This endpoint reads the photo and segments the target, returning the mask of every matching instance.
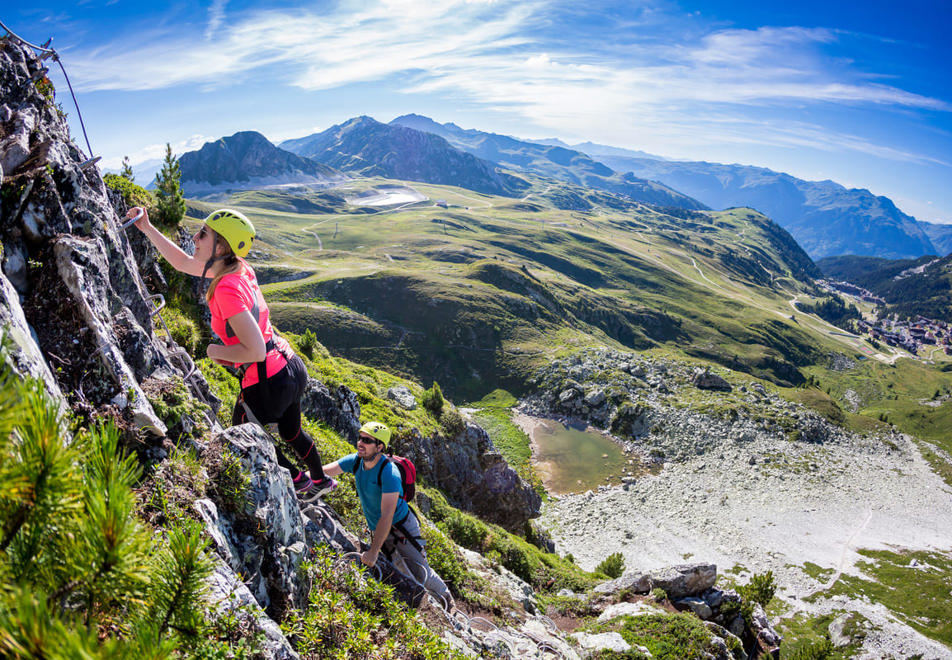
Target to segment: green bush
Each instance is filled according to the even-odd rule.
[[[121,194],[124,201],[129,207],[144,207],[148,212],[153,213],[156,207],[156,201],[155,197],[151,192],[122,176],[114,174],[107,174],[103,176],[103,180],[107,187]]]
[[[741,595],[744,600],[759,603],[765,608],[776,592],[776,584],[771,570],[765,573],[753,575],[749,583],[737,587],[737,592]]]
[[[619,552],[615,552],[607,557],[596,567],[596,573],[601,573],[611,578],[619,578],[624,572],[625,567],[623,555]]]
[[[430,630],[394,596],[393,587],[367,578],[363,569],[335,566],[335,557],[327,546],[316,546],[313,564],[308,571],[313,582],[308,606],[303,613],[292,609],[282,628],[303,658],[411,658],[415,660],[444,660],[464,657],[440,638],[439,634]]]
[[[448,407],[443,409],[439,417],[441,427],[448,439],[452,439],[462,434],[465,430],[466,426],[461,414],[454,408]]]
[[[302,354],[306,356],[309,360],[314,358],[314,349],[318,346],[317,335],[308,328],[299,338],[298,343],[298,347]]]
[[[7,658],[106,658],[129,657],[170,658],[200,645],[204,652],[221,656],[228,650],[216,641],[219,631],[205,619],[207,609],[203,601],[206,579],[212,569],[198,526],[188,521],[161,533],[149,529],[137,519],[136,488],[142,473],[136,458],[123,453],[117,429],[109,425],[80,430],[74,437],[66,437],[59,407],[38,383],[13,377],[0,355],[0,521],[0,572],[5,586],[0,591],[0,656]]]
[[[162,310],[161,314],[171,336],[171,339],[181,346],[194,358],[201,338],[201,334],[197,324],[177,309],[171,307],[167,307]]]
[[[421,532],[426,544],[426,555],[430,565],[454,593],[458,594],[463,583],[467,576],[467,571],[462,557],[456,547],[445,534],[435,527],[427,524],[421,524]]]
[[[437,419],[440,419],[443,410],[444,400],[439,384],[434,381],[431,388],[424,391],[421,400],[422,406]]]

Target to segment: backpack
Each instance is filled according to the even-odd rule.
[[[403,492],[402,498],[408,503],[413,500],[415,495],[416,469],[414,463],[408,458],[392,454],[390,455],[384,454],[377,471],[377,481],[378,487],[382,487],[382,473],[384,466],[387,462],[393,462],[397,467],[400,475]],[[362,460],[358,456],[351,471],[356,475]]]

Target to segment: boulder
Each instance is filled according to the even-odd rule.
[[[642,594],[648,594],[651,590],[652,584],[650,575],[631,572],[614,579],[599,584],[594,587],[593,592],[601,594],[613,594],[625,591]]]
[[[607,632],[598,634],[578,633],[572,633],[571,635],[578,643],[580,648],[588,655],[593,655],[601,653],[603,651],[609,651],[623,654],[628,652],[632,649],[631,645],[626,642],[618,632]]]
[[[608,621],[623,616],[640,616],[664,613],[662,610],[643,601],[637,602],[624,602],[613,604],[608,607],[599,615],[597,621],[602,622]]]
[[[705,621],[711,618],[713,613],[712,609],[703,599],[693,596],[674,601],[674,605],[680,610],[690,610],[699,618]]]
[[[729,392],[732,391],[732,387],[724,378],[705,369],[698,368],[694,372],[692,379],[692,383],[699,389]]]
[[[716,580],[716,564],[698,564],[679,565],[658,570],[650,573],[652,588],[661,588],[666,592],[670,600],[674,601],[701,593],[713,586]]]
[[[396,402],[398,405],[407,410],[414,410],[417,406],[417,402],[411,391],[406,386],[398,385],[388,389],[387,394],[387,398]]]
[[[333,392],[323,383],[313,378],[309,378],[306,388],[301,400],[302,413],[306,416],[321,420],[341,435],[348,439],[352,444],[356,444],[360,423],[360,406],[355,393],[345,386],[338,386]]]
[[[200,500],[196,506],[214,543],[216,554],[236,572],[246,577],[245,581],[259,605],[274,618],[280,620],[289,608],[301,608],[305,604],[308,588],[301,581],[301,564],[307,554],[303,519],[288,471],[278,466],[272,441],[260,427],[251,423],[225,429],[218,437],[224,449],[237,456],[250,479],[247,510],[229,516],[223,515],[209,500]]]

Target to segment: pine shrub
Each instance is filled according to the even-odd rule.
[[[5,588],[0,589],[0,658],[167,658],[200,644],[211,650],[217,643],[209,628],[202,599],[211,566],[197,527],[177,527],[164,532],[151,531],[137,518],[134,488],[140,481],[142,471],[135,457],[122,452],[119,431],[109,423],[71,435],[59,406],[35,380],[15,377],[7,364],[5,345],[0,339],[0,574]]]
[[[433,417],[439,420],[443,411],[444,399],[439,384],[434,381],[431,388],[424,391],[421,400],[422,406],[433,415]]]
[[[601,573],[611,578],[618,578],[624,573],[625,565],[623,556],[619,551],[606,557],[596,568],[596,573]]]

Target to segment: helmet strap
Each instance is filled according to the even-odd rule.
[[[207,273],[210,268],[215,262],[222,258],[216,255],[217,250],[218,236],[217,232],[213,232],[214,235],[213,240],[212,251],[212,255],[206,262],[203,269],[202,274],[202,280],[204,280]]]

